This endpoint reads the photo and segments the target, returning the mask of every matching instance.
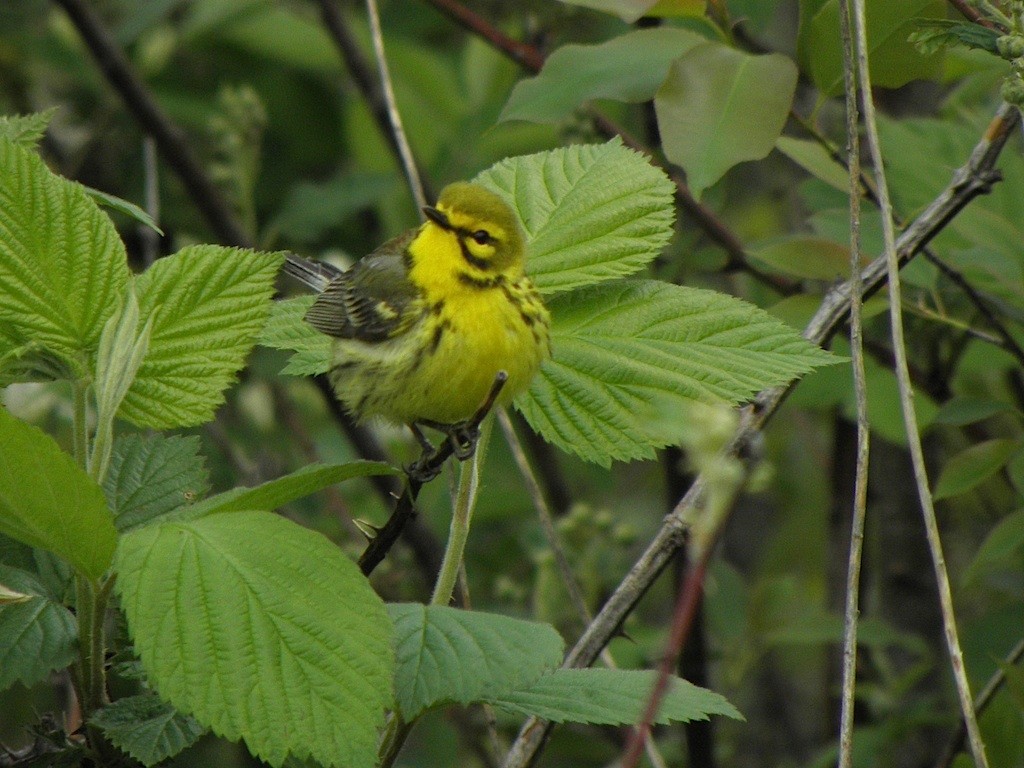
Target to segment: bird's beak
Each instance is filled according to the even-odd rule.
[[[446,214],[434,207],[427,206],[422,209],[427,218],[434,222],[444,229],[449,230],[451,229],[451,224]]]

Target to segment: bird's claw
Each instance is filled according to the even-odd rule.
[[[448,433],[448,438],[452,445],[454,456],[460,461],[465,461],[472,457],[475,452],[476,446],[479,439],[479,425],[469,422],[453,425]]]
[[[420,484],[424,485],[430,482],[440,474],[443,464],[438,464],[433,461],[435,455],[431,453],[424,453],[421,457],[406,468],[406,473],[411,479]]]

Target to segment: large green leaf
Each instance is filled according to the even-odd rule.
[[[866,32],[872,86],[896,88],[915,79],[934,77],[941,71],[942,60],[939,55],[924,56],[909,39],[917,28],[917,19],[945,17],[945,4],[942,0],[866,0]],[[834,96],[843,92],[843,66],[839,32],[839,0],[826,0],[811,16],[803,15],[799,49],[801,62],[824,97]]]
[[[153,325],[147,355],[121,406],[120,416],[140,426],[162,429],[198,425],[210,419],[249,353],[269,311],[276,275],[283,259],[282,255],[206,245],[187,247],[175,255],[160,260],[138,278],[136,286],[143,320],[153,315]]]
[[[419,604],[390,604],[387,608],[394,622],[397,663],[395,682],[398,703],[404,719],[409,721],[425,709],[441,703],[453,702],[465,705],[485,698],[498,697],[532,682],[544,672],[557,666],[562,659],[563,641],[551,625],[515,619],[499,615],[465,611],[442,606],[426,606]]]
[[[122,698],[102,708],[91,718],[90,723],[102,729],[106,737],[118,748],[146,766],[152,766],[175,755],[198,740],[207,731],[192,718],[178,712],[169,704],[159,699],[154,693],[146,693]]]
[[[743,161],[762,159],[773,149],[788,116],[797,80],[797,67],[783,54],[751,55],[717,42],[706,42],[690,49],[674,61],[655,101],[658,126],[666,156],[686,170],[688,184],[696,196],[720,179],[731,167]]]
[[[115,443],[109,469],[103,485],[118,530],[125,531],[150,522],[181,506],[190,504],[203,497],[209,487],[208,475],[203,458],[199,453],[200,439],[195,437],[129,434],[118,439]]]
[[[547,58],[541,71],[536,77],[520,81],[513,90],[498,120],[528,120],[538,122],[556,122],[570,115],[574,109],[588,100],[606,98],[631,103],[646,101],[652,98],[664,79],[671,61],[690,48],[706,40],[700,35],[680,28],[663,27],[632,31],[597,45],[566,45],[556,50]]]
[[[91,578],[99,579],[110,564],[116,544],[117,536],[102,490],[49,436],[33,426],[20,422],[0,406],[0,532],[29,545],[54,552]]]
[[[686,403],[739,403],[766,387],[783,384],[816,367],[837,361],[828,353],[806,342],[792,329],[758,308],[725,294],[653,281],[625,280],[564,294],[551,301],[553,359],[546,361],[530,389],[515,402],[532,426],[551,442],[587,460],[606,465],[614,459],[651,458],[655,448],[676,441],[682,429]]]
[[[289,754],[331,766],[370,768],[375,762],[378,730],[393,699],[391,689],[393,658],[391,624],[384,607],[356,566],[322,536],[266,512],[239,512],[144,527],[125,534],[117,553],[118,588],[131,633],[149,680],[164,699],[227,739],[244,739],[252,752],[273,765],[280,765]]]
[[[674,188],[663,172],[651,165],[645,156],[624,147],[617,138],[602,145],[580,145],[504,160],[478,176],[476,180],[506,198],[518,213],[528,238],[528,271],[542,292],[549,295],[634,273],[653,259],[672,235],[672,196]]]
[[[0,605],[0,692],[19,681],[28,687],[45,678],[52,670],[66,667],[74,660],[77,641],[77,626],[73,615],[62,605],[50,597],[42,584],[31,574],[26,571],[0,564],[0,586],[31,596],[27,601]]]
[[[106,320],[117,310],[128,275],[124,247],[112,223],[87,196],[81,186],[52,174],[36,154],[4,140],[0,140],[0,324],[9,327],[2,335],[40,344],[81,368],[80,362],[94,349]]]
[[[520,714],[533,715],[556,722],[577,722],[610,725],[638,724],[659,675],[653,671],[598,669],[559,669],[542,676],[527,687],[501,696],[487,698],[492,704]],[[709,719],[710,715],[722,715],[737,719],[743,719],[737,709],[719,694],[692,684],[678,677],[671,677],[668,689],[654,719],[655,724]]]

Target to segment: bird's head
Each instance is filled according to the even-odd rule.
[[[514,213],[501,197],[480,185],[467,182],[456,182],[443,189],[435,207],[427,207],[423,210],[429,220],[427,226],[437,226],[457,237],[462,257],[474,273],[496,275],[522,272],[525,246],[523,233]]]

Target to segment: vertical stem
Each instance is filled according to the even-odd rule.
[[[958,636],[954,606],[919,433],[908,366],[903,326],[899,266],[895,243],[894,225],[871,94],[866,35],[865,0],[852,0],[852,25],[858,76],[867,143],[871,154],[882,220],[890,298],[889,307],[895,366],[906,433],[935,574],[952,671],[975,765],[979,768],[987,768],[988,764],[976,717]]]
[[[76,605],[79,635],[78,690],[83,719],[87,721],[92,714],[107,703],[105,668],[105,639],[104,626],[112,579],[97,583],[80,574],[76,578]]]
[[[491,432],[492,418],[488,416],[481,426],[476,451],[472,459],[461,463],[449,537],[439,575],[429,605],[447,605],[451,599],[459,575],[477,493],[481,468],[485,460]],[[378,752],[378,765],[382,768],[391,768],[412,727],[413,723],[406,723],[396,710],[385,729]]]
[[[867,409],[867,385],[863,350],[862,303],[860,214],[861,172],[856,80],[848,1],[839,0],[843,54],[847,117],[846,123],[850,205],[850,259],[851,279],[850,336],[857,419],[857,444],[854,499],[851,521],[850,548],[848,557],[842,664],[842,687],[839,744],[839,768],[851,768],[853,755],[853,735],[856,677],[860,576],[866,508],[869,450],[869,427]]]
[[[77,378],[72,381],[73,397],[73,454],[80,467],[86,470],[89,457],[89,450],[87,432],[87,394],[88,386],[86,382]]]
[[[374,50],[380,73],[382,88],[394,137],[417,209],[421,209],[427,205],[421,181],[413,154],[405,133],[396,100],[385,54],[381,27],[376,0],[365,0],[369,19]]]
[[[482,426],[476,452],[472,460],[463,462],[460,466],[459,478],[448,541],[440,572],[430,601],[430,605],[447,605],[451,599],[462,563],[465,546],[468,536],[479,483],[479,478],[490,436],[492,420],[489,416]]]

